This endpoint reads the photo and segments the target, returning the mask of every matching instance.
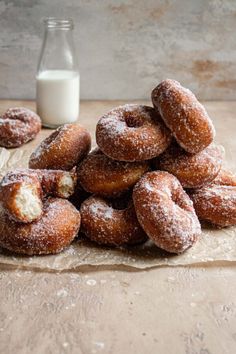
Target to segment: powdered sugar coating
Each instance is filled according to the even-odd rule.
[[[27,224],[18,223],[8,218],[8,217],[2,208],[0,208],[0,246],[11,251],[22,254],[30,255],[51,254],[60,252],[71,243],[78,233],[80,226],[80,214],[71,203],[66,200],[54,198],[49,198],[44,204],[44,209],[43,214],[40,220]]]
[[[222,168],[216,178],[213,180],[211,184],[214,184],[224,186],[235,186],[236,188],[236,174],[233,172],[226,169]]]
[[[91,137],[88,131],[83,127],[76,124],[65,124],[54,131],[51,135],[41,142],[41,143],[34,152],[30,155],[29,166],[30,168],[39,169],[48,169],[71,170],[75,166],[86,156],[89,151],[91,147]]]
[[[184,188],[198,188],[212,181],[216,177],[220,170],[222,165],[224,154],[224,150],[223,146],[219,145],[212,144],[200,152],[196,154],[192,154],[188,153],[175,143],[173,143],[163,154],[154,161],[154,165],[160,170],[164,170],[176,176]]]
[[[213,182],[199,189],[189,191],[189,194],[192,200],[197,214],[200,219],[207,221],[215,225],[223,227],[227,226],[236,225],[236,179],[235,175],[231,172],[226,170],[222,170]]]
[[[183,149],[190,153],[196,153],[201,151],[205,148],[212,142],[215,135],[215,130],[211,121],[204,107],[197,99],[191,91],[181,86],[180,83],[174,80],[167,79],[161,82],[152,92],[152,101],[154,106],[160,113],[165,123],[169,128],[171,130],[177,141]]]
[[[125,208],[121,209],[114,209],[111,202],[96,196],[90,197],[82,203],[80,210],[81,216],[81,224],[82,230],[88,238],[100,244],[115,246],[119,246],[127,244],[133,244],[143,242],[147,239],[146,235],[139,224],[132,203]]]
[[[170,133],[163,123],[158,113],[151,107],[134,104],[126,104],[126,105],[115,108],[103,116],[98,122],[96,130],[96,136],[97,144],[104,154],[115,160],[124,161],[139,161],[152,159],[157,156],[165,150],[169,144],[171,139]]]
[[[43,206],[42,201],[47,196],[51,196],[63,198],[68,198],[74,192],[77,181],[77,177],[75,171],[70,172],[54,170],[41,170],[17,169],[13,171],[9,171],[3,178],[0,184],[0,203],[9,217],[16,221],[23,222],[31,222],[34,220],[39,219],[42,213]],[[37,208],[42,211],[33,217],[25,213],[25,211],[30,205],[33,209],[33,201],[37,204]],[[18,197],[24,190],[24,195],[20,196],[25,200],[20,204],[17,203]],[[67,187],[67,180],[69,179],[71,184],[69,190]],[[35,199],[31,201],[28,199],[30,195]],[[63,183],[66,184],[64,187]]]
[[[181,253],[193,245],[197,240],[201,233],[201,228],[190,199],[183,189],[178,180],[172,175],[167,172],[159,171],[146,173],[134,187],[133,195],[133,199],[137,217],[141,225],[147,234],[154,242],[157,246],[171,253]]]
[[[102,153],[100,149],[95,149],[82,161],[78,168],[78,179],[83,188],[88,192],[107,197],[114,197],[119,196],[131,188],[145,172],[149,171],[149,165],[147,161],[133,162],[128,162],[116,161],[111,159]]]
[[[9,108],[3,115],[0,119],[0,146],[10,148],[18,147],[22,145],[35,138],[35,137],[39,132],[41,128],[41,122],[40,118],[37,114],[30,110],[26,108],[20,107],[13,108]]]

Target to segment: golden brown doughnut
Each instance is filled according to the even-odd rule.
[[[211,183],[212,184],[220,185],[225,186],[235,186],[236,188],[236,174],[226,169],[222,168],[219,173],[216,177]]]
[[[78,168],[78,179],[83,188],[88,192],[106,197],[113,197],[118,196],[130,189],[138,180],[143,174],[149,170],[149,165],[147,161],[135,162],[126,162],[116,161],[111,159],[102,153],[100,149],[95,149],[81,162]]]
[[[13,148],[18,147],[34,139],[39,132],[41,128],[41,122],[40,118],[37,114],[26,108],[20,107],[14,107],[16,108],[11,108],[6,111],[0,119],[0,146],[8,148]]]
[[[190,199],[183,189],[177,178],[167,172],[160,171],[146,173],[138,182],[135,186],[133,192],[133,199],[136,212],[139,222],[147,234],[154,242],[157,246],[171,253],[181,253],[193,245],[198,239],[201,233],[201,228]]]
[[[196,213],[200,219],[221,227],[236,225],[236,177],[231,171],[222,170],[213,182],[201,188],[189,191],[190,198],[192,199]]]
[[[190,153],[198,153],[208,146],[213,140],[215,133],[213,125],[205,109],[195,96],[191,91],[181,86],[180,83],[174,80],[167,79],[161,82],[152,92],[152,101],[154,106],[160,113],[165,123],[169,128],[183,149]]]
[[[2,180],[0,184],[0,204],[8,216],[14,220],[20,222],[28,223],[38,219],[41,217],[43,210],[43,197],[47,196],[51,196],[63,198],[67,198],[74,193],[77,180],[76,172],[72,172],[53,170],[37,170],[21,169],[9,172],[8,172]]]
[[[113,246],[120,246],[130,244],[135,244],[146,241],[147,237],[137,220],[133,204],[134,203],[128,203],[128,207],[127,205],[118,206],[109,201],[96,196],[91,196],[82,203],[80,210],[81,216],[81,224],[82,232],[91,240],[99,244]]]
[[[224,150],[223,146],[219,145],[212,144],[206,148],[202,151],[196,154],[192,154],[188,153],[180,147],[177,143],[173,143],[162,155],[155,160],[156,167],[161,170],[164,170],[176,176],[184,188],[197,188],[202,186],[212,181],[216,177],[220,170],[223,162]]]
[[[0,208],[0,247],[20,254],[31,255],[52,254],[59,253],[71,243],[78,233],[80,226],[80,214],[70,202],[66,200],[55,198],[49,198],[44,204],[42,217],[38,220],[31,223],[25,224],[17,222],[9,218],[2,208]]]
[[[96,130],[96,138],[98,146],[104,154],[115,160],[132,162],[152,159],[162,153],[168,146],[171,140],[171,136],[169,131],[163,123],[158,113],[151,107],[134,104],[126,104],[126,105],[115,108],[103,116],[98,122]]]
[[[65,124],[57,129],[48,137],[44,140],[40,144],[30,157],[29,163],[29,167],[35,169],[47,169],[70,170],[77,165],[80,160],[88,153],[91,147],[91,138],[89,132],[84,128],[76,124]]]

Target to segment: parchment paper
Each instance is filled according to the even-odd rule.
[[[201,239],[189,250],[181,255],[171,255],[158,249],[150,240],[145,245],[129,248],[118,249],[114,248],[100,247],[89,241],[81,238],[81,236],[66,250],[60,254],[56,255],[27,257],[15,256],[5,251],[0,249],[0,263],[4,264],[50,270],[66,270],[78,268],[82,266],[110,266],[121,265],[138,269],[143,269],[158,266],[171,265],[169,266],[195,264],[214,262],[236,262],[236,228],[213,229],[209,227],[204,227]],[[38,140],[26,145],[19,149],[11,150],[0,148],[0,177],[4,175],[6,171],[18,167],[26,167],[28,162],[29,156],[36,143],[51,132],[43,130]],[[230,154],[229,162],[230,168],[234,167],[234,156],[235,145],[233,137],[230,142],[227,138],[224,144],[227,150],[227,145],[231,145]]]

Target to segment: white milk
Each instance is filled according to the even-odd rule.
[[[77,120],[79,113],[79,104],[80,82],[79,73],[74,71],[64,70],[47,70],[40,73],[37,77],[37,112],[41,118],[44,126],[55,127],[67,123],[71,123]]]

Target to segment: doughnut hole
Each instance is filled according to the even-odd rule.
[[[25,183],[23,182],[17,191],[15,197],[15,202],[16,210],[18,210],[22,220],[27,219],[27,222],[31,222],[38,219],[41,216],[42,212],[42,202],[40,197],[38,193],[38,187],[31,184]]]
[[[172,200],[179,208],[184,210],[185,211],[191,211],[191,207],[192,207],[191,203],[189,199],[186,199],[187,194],[182,190],[179,188],[175,188],[177,189],[172,189],[171,194],[171,198]]]
[[[144,119],[140,115],[136,115],[132,113],[132,114],[129,112],[125,112],[124,117],[125,122],[128,127],[133,128],[138,128],[144,125]]]

